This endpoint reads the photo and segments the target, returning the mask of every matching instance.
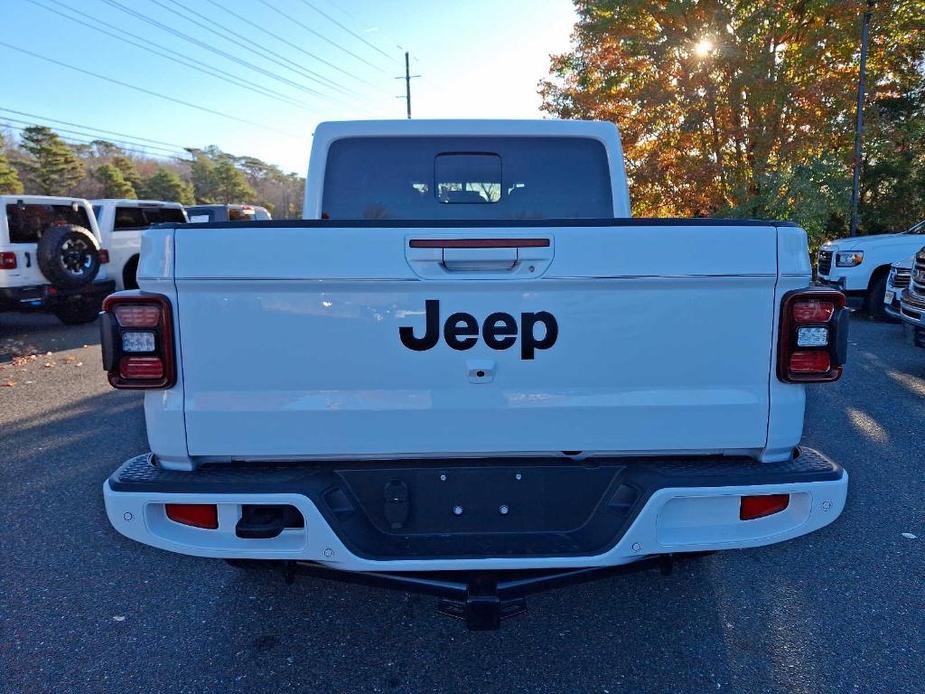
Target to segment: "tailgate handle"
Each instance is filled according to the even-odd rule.
[[[442,263],[448,272],[476,272],[509,271],[514,269],[518,259],[518,248],[442,248]]]
[[[494,274],[513,277],[522,274],[537,276],[548,266],[553,256],[552,240],[548,238],[498,237],[494,238],[413,238],[408,240],[407,257],[412,267],[420,276],[437,278],[441,275],[470,273],[476,275]]]

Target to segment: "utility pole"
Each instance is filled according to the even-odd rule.
[[[854,150],[854,159],[853,182],[851,204],[851,214],[849,230],[849,236],[855,236],[857,232],[858,222],[859,188],[862,151],[863,108],[865,96],[866,76],[866,65],[869,35],[869,25],[875,0],[867,0],[867,8],[863,16],[860,62],[860,71],[858,85]]]
[[[406,92],[404,96],[398,96],[395,98],[404,98],[406,102],[407,119],[411,119],[411,98],[410,79],[421,77],[419,74],[415,75],[410,75],[410,59],[409,52],[405,51],[405,72],[404,76],[399,76],[394,79],[404,79],[406,84]]]

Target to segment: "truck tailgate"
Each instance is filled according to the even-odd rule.
[[[605,225],[428,226],[399,224],[262,224],[220,228],[178,228],[175,234],[175,275],[188,450],[191,455],[260,459],[508,454],[717,452],[761,449],[766,442],[777,261],[777,231],[773,225],[730,226],[706,223],[620,224]]]

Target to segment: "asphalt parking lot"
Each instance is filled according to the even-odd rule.
[[[839,521],[813,535],[767,548],[719,554],[683,564],[669,578],[645,572],[531,596],[529,613],[505,623],[499,632],[467,633],[460,624],[435,614],[435,599],[302,578],[289,587],[279,577],[243,573],[220,562],[170,554],[130,542],[112,530],[104,514],[101,483],[123,460],[146,449],[141,395],[110,390],[101,371],[95,325],[68,329],[49,317],[3,314],[0,321],[0,689],[5,692],[60,691],[351,691],[814,692],[923,692],[925,680],[925,353],[905,343],[898,325],[853,321],[849,371],[839,384],[810,388],[806,441],[842,463],[852,476],[848,505]]]

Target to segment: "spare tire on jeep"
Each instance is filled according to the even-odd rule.
[[[38,243],[36,255],[39,268],[51,284],[59,288],[77,288],[92,282],[98,274],[100,266],[99,244],[91,232],[84,227],[66,224],[48,227],[43,233]]]

